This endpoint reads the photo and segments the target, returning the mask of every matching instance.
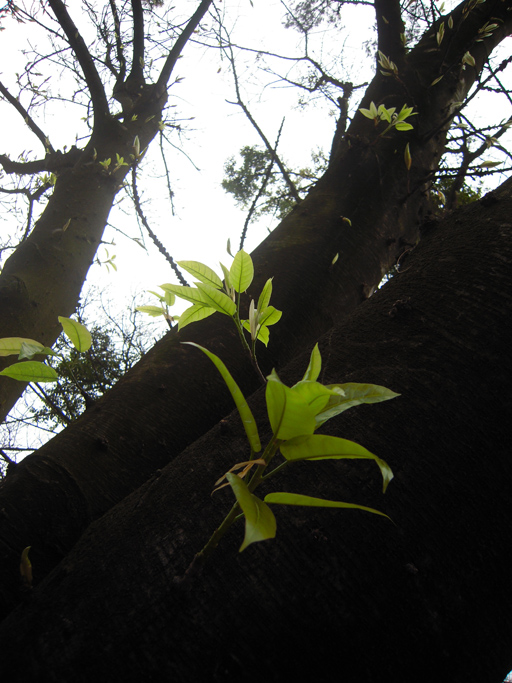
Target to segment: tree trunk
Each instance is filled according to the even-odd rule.
[[[104,124],[100,133],[95,134],[84,150],[75,149],[62,156],[62,168],[53,169],[58,175],[54,192],[31,233],[6,262],[0,274],[0,337],[23,337],[36,340],[47,346],[52,346],[61,331],[57,316],[69,316],[75,311],[81,290],[100,243],[111,207],[129,169],[128,164],[111,173],[116,164],[116,153],[131,165],[130,155],[134,154],[134,139],[138,134],[143,150],[157,133],[164,101],[143,108],[140,119],[121,123],[112,118]],[[4,419],[25,388],[26,384],[4,377],[0,377],[0,422]],[[11,357],[0,359],[0,370],[13,362]],[[111,158],[110,173],[101,166],[99,162]],[[145,121],[151,115],[151,121]]]
[[[463,101],[489,49],[500,41],[512,20],[506,12],[511,2],[480,4],[465,20],[450,45],[451,52],[440,54],[431,48],[436,36],[433,28],[410,54],[392,55],[404,67],[399,80],[378,74],[370,85],[362,104],[385,101],[386,106],[416,105],[418,112],[414,131],[378,136],[373,122],[357,113],[344,139],[336,140],[329,170],[309,195],[253,253],[257,276],[248,294],[256,299],[267,277],[274,277],[274,305],[285,312],[282,321],[272,332],[269,350],[260,354],[264,370],[283,366],[305,347],[350,313],[375,290],[383,274],[419,239],[418,227],[426,211],[429,183],[443,149],[455,102]],[[247,395],[259,386],[227,320],[216,316],[163,339],[102,401],[40,450],[22,461],[0,487],[0,555],[4,569],[0,582],[0,614],[5,615],[20,599],[16,576],[9,568],[17,565],[22,548],[31,545],[39,580],[64,557],[90,522],[105,513],[230,411],[230,397],[208,360],[178,345],[187,338],[197,341],[224,358]],[[487,16],[503,16],[504,24],[487,39],[485,51],[478,42],[473,50],[477,68],[463,70],[457,61]],[[433,91],[426,86],[455,60],[459,69],[451,68]],[[413,155],[413,167],[408,171],[403,159],[403,149],[409,140]]]
[[[72,551],[2,624],[0,662],[12,681],[134,681],[163,679],[177,681],[239,681],[330,680],[334,676],[347,683],[383,681],[458,683],[501,680],[512,667],[510,605],[512,601],[510,531],[512,519],[510,449],[511,366],[508,324],[511,315],[512,179],[479,203],[458,211],[433,228],[408,260],[405,270],[321,339],[322,382],[367,381],[384,385],[402,394],[391,402],[354,409],[329,423],[329,433],[358,441],[387,461],[396,475],[384,497],[376,468],[352,461],[295,465],[265,490],[285,490],[373,506],[385,511],[393,521],[361,512],[274,507],[278,521],[277,539],[253,545],[239,556],[242,526],[232,529],[203,569],[184,578],[188,566],[230,506],[232,497],[227,489],[210,496],[215,480],[248,453],[238,416],[234,415],[196,442],[146,484],[89,527]],[[310,353],[306,352],[279,374],[289,384],[302,377]],[[266,431],[263,391],[257,392],[250,403],[261,431]]]

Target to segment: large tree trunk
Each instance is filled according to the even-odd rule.
[[[378,138],[373,123],[358,113],[343,140],[335,140],[330,169],[309,195],[253,253],[257,276],[249,294],[257,297],[266,278],[274,276],[274,304],[285,312],[281,323],[273,330],[269,350],[261,355],[263,368],[281,367],[368,297],[392,263],[419,238],[418,227],[427,204],[427,187],[442,152],[454,102],[463,100],[492,45],[498,43],[511,20],[507,13],[508,2],[480,4],[463,23],[452,43],[450,60],[458,64],[435,87],[435,96],[426,86],[439,75],[448,58],[431,49],[436,30],[432,29],[407,57],[404,51],[392,55],[404,70],[399,81],[377,74],[362,103],[385,101],[387,106],[415,105],[419,113],[410,134],[395,131]],[[193,338],[224,358],[247,394],[259,385],[240,349],[238,339],[226,320],[216,317],[186,328],[183,334],[169,334],[94,408],[32,456],[25,459],[3,483],[0,492],[0,508],[5,511],[0,523],[0,549],[3,571],[0,582],[0,614],[6,614],[20,598],[16,576],[8,567],[16,566],[22,549],[31,544],[40,579],[62,559],[91,521],[98,518],[229,412],[230,398],[209,362],[179,347],[179,341]],[[504,24],[487,41],[485,51],[478,42],[473,50],[477,68],[461,70],[458,60],[487,16],[503,16]],[[409,173],[403,160],[403,149],[409,140],[414,162]]]
[[[229,681],[341,680],[348,683],[381,681],[459,683],[502,680],[512,666],[510,606],[512,602],[510,528],[512,522],[510,448],[511,366],[508,324],[511,316],[512,180],[498,191],[436,225],[419,245],[400,274],[321,340],[323,382],[368,381],[386,385],[402,395],[391,402],[351,410],[329,423],[330,433],[356,440],[388,461],[396,475],[384,497],[376,469],[360,463],[298,464],[269,487],[369,505],[385,510],[394,522],[361,512],[279,507],[277,540],[253,545],[240,556],[241,527],[232,530],[203,569],[183,579],[187,568],[231,503],[229,491],[210,495],[215,480],[248,452],[237,415],[212,430],[87,530],[70,554],[2,624],[0,660],[11,681],[133,682],[142,680]],[[289,384],[301,377],[308,360],[306,351],[280,374]],[[256,393],[250,403],[262,432],[266,432],[263,391]],[[185,352],[197,359],[196,349]]]

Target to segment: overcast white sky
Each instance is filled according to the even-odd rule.
[[[246,214],[235,207],[232,198],[222,190],[223,166],[228,157],[236,155],[242,146],[261,142],[240,108],[227,103],[225,99],[236,99],[227,61],[219,62],[219,53],[189,43],[173,75],[185,77],[183,81],[171,88],[169,103],[175,105],[183,118],[192,117],[181,141],[170,132],[170,139],[184,151],[170,150],[169,159],[175,199],[176,216],[172,214],[163,186],[154,176],[161,171],[158,144],[154,141],[141,170],[139,183],[145,200],[150,200],[144,207],[153,228],[175,259],[200,260],[217,269],[219,259],[228,260],[225,249],[228,236],[236,251]],[[262,90],[255,71],[240,61],[240,76],[244,99],[270,140],[274,141],[283,116],[286,120],[279,147],[286,159],[295,164],[309,164],[311,150],[321,147],[328,151],[336,120],[328,116],[326,107],[296,108],[298,94],[295,89],[275,83]],[[104,238],[106,242],[115,241],[115,246],[106,246],[110,254],[116,254],[117,273],[95,265],[90,270],[89,281],[102,286],[110,285],[116,298],[118,293],[154,289],[163,282],[175,281],[168,265],[146,237],[147,253],[141,247],[108,228]],[[283,6],[277,2],[255,3],[253,7],[248,0],[228,0],[226,11],[227,24],[234,29],[234,40],[241,44],[292,55],[301,55],[300,39],[297,33],[282,27]],[[20,51],[27,48],[31,38],[31,26],[5,20],[0,43],[0,79],[16,94],[15,75],[22,67],[24,58]],[[37,155],[41,154],[41,146],[24,125],[21,117],[0,102],[2,121],[0,147],[13,157],[23,150],[34,149]],[[57,104],[37,120],[56,148],[75,144],[76,124],[71,117],[67,126],[66,105]],[[130,236],[140,236],[128,198],[120,202],[127,214],[115,208],[111,214],[111,222]],[[343,48],[343,58],[349,66],[360,63],[361,39],[354,30]],[[250,252],[276,223],[269,218],[250,228],[245,248]],[[77,25],[81,28],[80,13],[75,11],[71,2],[69,9]],[[185,4],[191,13],[197,3],[189,2]],[[106,255],[103,247],[97,253],[102,261]],[[200,170],[196,170],[183,151]]]

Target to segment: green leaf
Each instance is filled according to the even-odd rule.
[[[311,355],[309,364],[302,381],[316,381],[320,373],[321,369],[321,363],[322,363],[320,351],[319,351],[318,342],[313,349]]]
[[[19,356],[18,355],[19,360],[32,359],[36,355],[50,355],[54,356],[59,355],[48,347],[43,346],[37,342],[31,342],[27,340],[22,343]]]
[[[400,122],[395,125],[396,130],[400,131],[404,131],[413,129],[413,127],[412,125],[405,122]]]
[[[188,324],[204,319],[215,313],[217,309],[201,304],[194,304],[183,312],[179,317],[178,329],[180,330]]]
[[[264,326],[259,326],[256,338],[267,346],[269,341],[269,331],[268,327]],[[249,333],[251,332],[249,320],[242,321],[242,325]]]
[[[145,313],[152,317],[156,317],[160,316],[165,315],[164,311],[161,307],[149,305],[144,305],[138,306],[134,310]]]
[[[85,352],[91,347],[92,341],[91,335],[85,326],[74,320],[65,317],[59,316],[58,319],[62,326],[65,335],[69,338],[76,350],[80,352]]]
[[[218,289],[222,288],[222,281],[212,269],[202,263],[194,261],[179,261],[178,265],[201,282],[208,284]]]
[[[266,503],[262,501],[251,493],[243,480],[233,473],[228,473],[226,477],[233,490],[236,498],[245,517],[245,535],[244,540],[239,550],[240,553],[252,543],[274,538],[276,534],[276,521],[274,515]]]
[[[221,262],[220,265],[223,272],[224,278],[225,287],[229,290],[232,288],[229,271]]]
[[[169,292],[181,298],[194,304],[199,303],[205,305],[210,305],[204,294],[195,287],[191,287],[167,283],[159,286],[166,292]]]
[[[282,316],[282,312],[276,309],[272,306],[268,306],[262,310],[258,309],[258,323],[262,326],[269,326],[275,324],[280,320]]]
[[[264,501],[265,503],[274,504],[332,508],[339,508],[358,509],[389,518],[387,515],[375,509],[364,506],[336,501],[322,499],[298,494],[280,492],[276,492],[266,495]]]
[[[260,311],[268,307],[272,292],[272,277],[266,282],[258,299],[257,306],[257,310]]]
[[[27,344],[34,347],[38,347],[42,351],[44,347],[42,344],[32,339],[16,337],[0,338],[0,356],[19,355],[23,344]]]
[[[256,422],[248,405],[242,393],[237,384],[220,358],[200,345],[192,342],[181,342],[198,348],[207,355],[217,368],[225,382],[232,396],[241,418],[250,445],[253,452],[256,453],[261,450],[261,444],[257,428]]]
[[[240,293],[246,291],[253,279],[254,275],[254,269],[251,257],[244,250],[240,250],[235,256],[230,269],[230,277],[231,283],[236,292]]]
[[[264,326],[260,326],[258,330],[257,337],[258,340],[262,342],[265,346],[268,346],[269,338],[269,331],[268,327]]]
[[[196,283],[198,289],[204,297],[205,302],[208,306],[213,308],[217,311],[233,318],[236,313],[236,305],[232,300],[232,299],[222,292],[208,284],[199,282],[200,283]]]
[[[24,362],[16,363],[6,368],[0,372],[0,375],[6,376],[19,381],[28,382],[43,382],[56,381],[58,376],[55,370],[46,364],[36,361],[28,361]]]
[[[372,384],[352,383],[344,383],[346,384],[327,385],[327,388],[337,390],[341,393],[334,394],[330,397],[325,410],[316,416],[317,428],[333,417],[356,405],[377,403],[397,397],[400,395],[384,387]]]
[[[333,392],[317,382],[300,382],[291,388],[284,385],[274,371],[267,377],[266,396],[267,410],[271,427],[276,438],[284,440],[305,434],[312,434],[316,428],[316,415],[325,408],[330,396]]]
[[[338,459],[367,459],[374,460],[381,471],[383,479],[383,491],[385,492],[393,476],[392,470],[385,461],[375,455],[362,446],[354,442],[341,438],[331,436],[312,434],[297,437],[279,444],[281,452],[287,461]]]

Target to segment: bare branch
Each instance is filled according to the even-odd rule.
[[[150,237],[159,250],[171,266],[182,285],[189,286],[171,255],[167,251],[156,235],[152,230],[143,212],[137,187],[136,168],[134,165],[132,171],[132,182],[133,200],[138,216],[146,229]]]
[[[160,97],[165,92],[171,74],[177,61],[179,58],[184,47],[201,20],[211,5],[214,0],[202,0],[196,11],[192,16],[184,29],[177,39],[173,47],[170,51],[167,57],[156,84],[156,98]]]
[[[5,86],[0,81],[0,92],[4,97],[20,114],[29,128],[41,142],[46,152],[47,151],[54,152],[54,150],[50,143],[49,139],[34,121],[27,111],[15,97],[11,95]]]
[[[272,156],[264,175],[261,185],[249,209],[244,225],[241,236],[239,250],[243,249],[244,244],[249,224],[256,209],[258,201],[263,194],[271,176],[272,170],[274,163],[274,157]],[[285,119],[283,117],[273,150],[275,155],[276,155],[279,142],[284,124]]]
[[[82,37],[70,16],[64,3],[60,0],[47,0],[62,28],[83,72],[90,94],[93,104],[93,108],[95,125],[101,126],[105,118],[109,113],[108,102],[102,82],[94,64],[94,61]]]

